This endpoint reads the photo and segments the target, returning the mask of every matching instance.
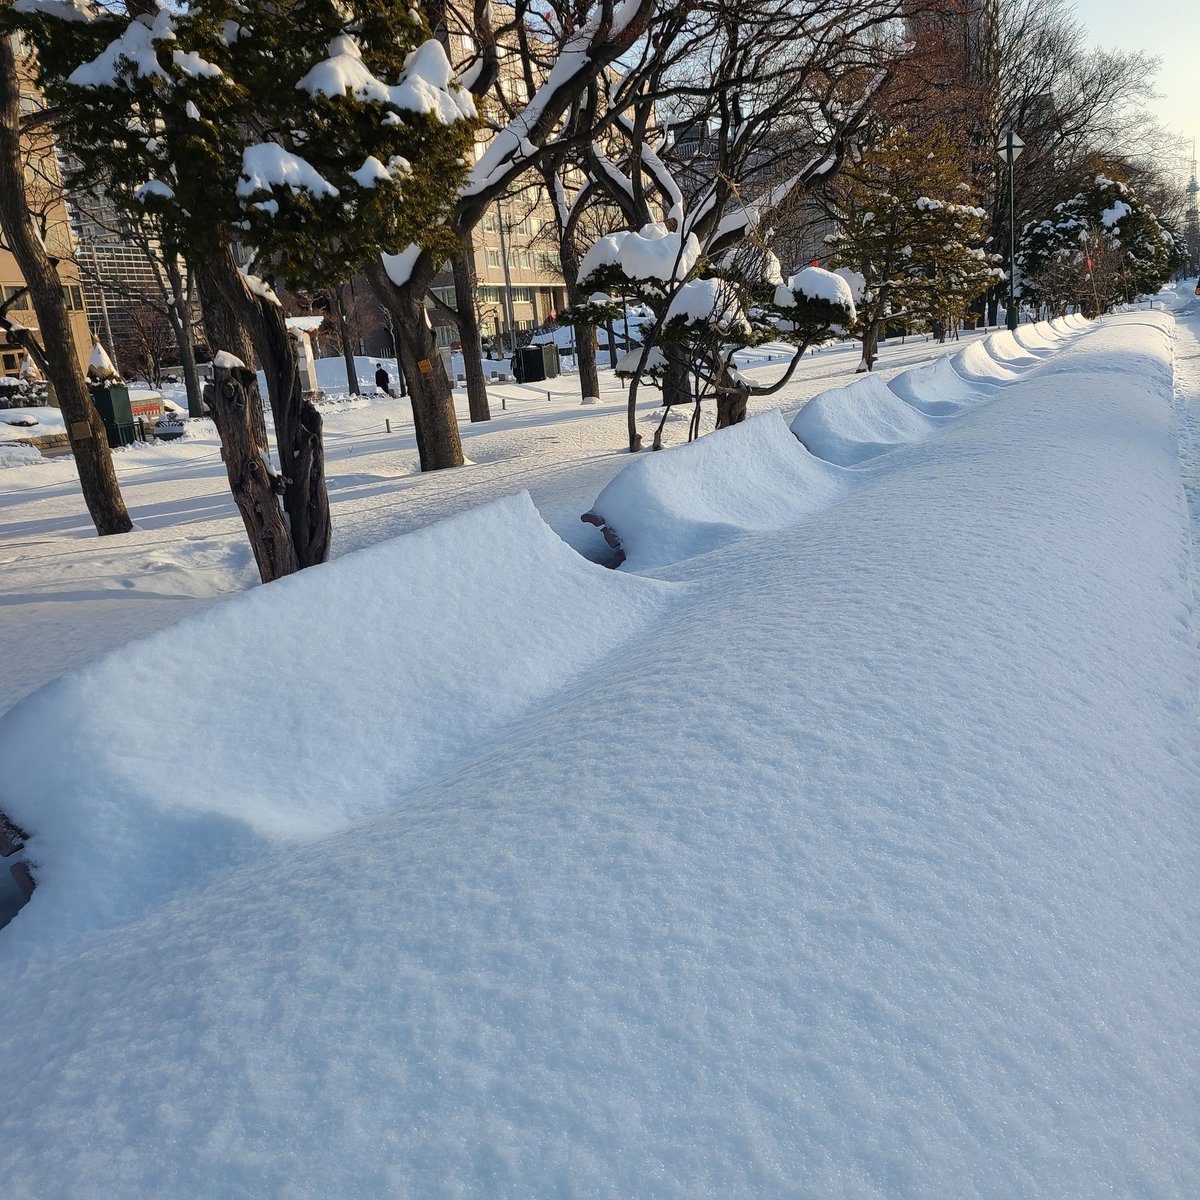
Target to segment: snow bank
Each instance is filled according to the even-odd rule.
[[[51,435],[62,435],[66,433],[66,425],[60,409],[47,406],[0,409],[0,443],[21,441]]]
[[[28,466],[44,462],[41,453],[33,446],[0,441],[0,469]]]
[[[842,466],[852,466],[903,444],[926,437],[938,427],[939,420],[915,409],[894,393],[880,377],[869,374],[850,385],[825,391],[816,396],[802,408],[791,423],[791,432],[817,457]]]
[[[1104,338],[1098,342],[1092,335],[1076,339],[1046,361],[1041,370],[1052,373],[1075,373],[1084,365],[1092,372],[1103,371],[1136,376],[1170,389],[1173,381],[1173,317],[1161,310],[1140,310],[1119,317],[1104,319],[1100,326],[1093,325],[1093,330],[1104,329]]]
[[[956,371],[948,358],[942,357],[925,366],[911,369],[894,376],[887,386],[904,401],[921,412],[931,416],[955,416],[970,406],[995,393],[996,387],[979,382],[968,382]]]
[[[455,762],[502,726],[637,630],[666,604],[665,585],[619,576],[578,558],[543,522],[524,493],[231,599],[170,630],[101,659],[28,698],[0,719],[0,807],[31,834],[30,853],[37,864],[38,900],[5,935],[50,944],[64,935],[128,919],[177,889],[279,844],[321,838],[378,814],[411,787]],[[155,725],[169,713],[182,736],[158,736]]]
[[[843,472],[811,456],[792,436],[777,409],[693,442],[636,459],[606,486],[591,509],[616,536],[631,568],[646,569],[702,554],[753,531],[781,528],[832,502],[844,486]]]
[[[55,1197],[290,1197],[652,1197],[656,1200],[743,1200],[801,1195],[861,1200],[1191,1197],[1200,1178],[1196,797],[1197,684],[1187,531],[1169,390],[1080,362],[1077,378],[1032,374],[923,444],[878,464],[870,481],[815,515],[671,567],[681,599],[498,739],[361,826],[259,859],[67,954],[25,964],[11,940],[51,896],[51,882],[0,936],[5,987],[0,1056],[12,1088],[0,1117],[8,1195]],[[590,573],[588,588],[511,625],[512,577],[560,560],[505,541],[506,513],[482,609],[448,605],[475,657],[503,653],[520,680],[542,623],[593,639],[614,623],[608,582],[645,607],[637,581]],[[411,648],[405,576],[381,569],[362,592],[385,626],[342,674],[373,676],[373,657]],[[369,703],[404,704],[405,662],[397,652],[391,691],[370,691],[337,731],[362,751]],[[304,644],[341,640],[359,615],[347,594],[303,631]],[[236,704],[258,657],[223,676],[219,697]],[[38,746],[70,746],[56,710]],[[381,740],[404,736],[399,714]]]
[[[968,381],[995,384],[1007,383],[1019,378],[1018,372],[1010,366],[1002,364],[988,351],[986,339],[982,341],[969,341],[965,347],[953,355],[950,360],[955,370]]]
[[[1062,346],[1064,339],[1064,335],[1053,329],[1049,322],[1039,322],[1035,324],[1019,326],[1012,335],[1021,348],[1039,357]]]
[[[1033,366],[1040,360],[1018,342],[1011,331],[1004,329],[988,335],[984,338],[983,344],[987,351],[994,359],[1002,364],[1018,368]]]

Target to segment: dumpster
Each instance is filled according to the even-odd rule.
[[[513,357],[513,367],[514,375],[519,382],[534,382],[557,377],[560,369],[557,346],[550,344],[535,344],[518,348]]]
[[[138,439],[128,389],[122,384],[107,385],[93,385],[90,389],[92,400],[104,424],[109,445],[114,448],[131,444]]]

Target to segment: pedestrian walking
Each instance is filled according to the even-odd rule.
[[[381,363],[377,363],[376,368],[375,381],[377,390],[391,396],[390,379],[388,372],[383,368]]]

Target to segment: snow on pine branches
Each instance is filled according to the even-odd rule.
[[[1156,291],[1186,259],[1183,243],[1125,183],[1098,172],[1076,195],[1056,205],[1050,216],[1024,227],[1016,259],[1023,300],[1053,315],[1064,314],[1071,305],[1080,306],[1093,314],[1105,311],[1120,299],[1131,300],[1140,293]]]

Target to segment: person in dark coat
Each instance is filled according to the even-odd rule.
[[[377,363],[376,367],[375,382],[378,389],[386,394],[391,395],[390,380],[388,372],[383,368],[381,363]]]

